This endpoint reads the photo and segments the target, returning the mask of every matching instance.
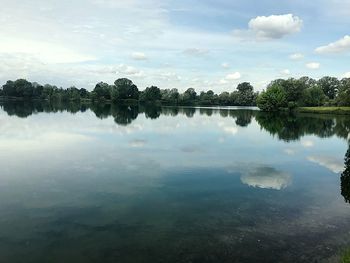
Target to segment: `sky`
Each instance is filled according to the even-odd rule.
[[[25,78],[42,84],[49,83],[66,88],[72,86],[92,90],[97,82],[103,81],[112,84],[116,79],[124,77],[131,79],[141,90],[154,84],[162,89],[169,88],[176,88],[183,91],[190,87],[194,88],[198,91],[211,89],[216,93],[235,90],[238,83],[246,81],[251,82],[256,90],[263,90],[270,81],[277,78],[297,78],[306,75],[315,78],[329,75],[341,78],[350,76],[350,0],[316,0],[312,1],[296,0],[214,0],[70,0],[0,0],[0,82],[4,83],[9,79]]]

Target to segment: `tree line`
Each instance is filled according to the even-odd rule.
[[[192,88],[188,88],[185,92],[181,93],[176,89],[160,89],[155,86],[151,86],[141,91],[138,88],[132,81],[126,78],[117,79],[112,85],[104,82],[98,82],[92,92],[82,88],[71,87],[67,89],[59,88],[50,84],[42,85],[35,82],[30,82],[24,79],[19,79],[15,81],[8,80],[0,89],[0,96],[10,98],[33,99],[68,102],[73,101],[88,100],[94,103],[109,102],[115,103],[122,102],[132,102],[151,103],[158,102],[164,105],[194,105],[211,106],[215,105],[230,106],[253,106],[257,105],[262,111],[278,111],[282,109],[287,109],[292,110],[297,107],[310,106],[350,106],[350,78],[344,78],[340,80],[334,77],[327,76],[317,80],[307,77],[283,79],[277,79],[272,81],[263,92],[259,93],[254,91],[253,86],[248,82],[239,83],[235,91],[230,93],[225,91],[218,94],[211,90],[198,93]]]
[[[240,83],[235,91],[231,92],[223,92],[219,94],[215,94],[212,90],[198,93],[192,88],[188,88],[185,92],[181,93],[176,89],[160,89],[155,86],[148,87],[142,91],[130,80],[126,78],[116,79],[113,85],[103,82],[99,82],[91,92],[83,88],[79,89],[75,87],[71,87],[67,89],[59,88],[50,84],[42,85],[35,82],[32,83],[24,79],[20,79],[13,81],[10,80],[5,83],[0,90],[0,96],[10,98],[33,99],[53,101],[60,101],[64,102],[73,101],[88,100],[99,103],[111,102],[115,103],[122,102],[139,102],[143,103],[152,102],[150,103],[159,102],[165,105],[202,105],[204,106],[219,105],[255,106],[258,94],[250,83],[246,82]]]
[[[292,78],[288,79],[278,79],[273,81],[268,85],[266,90],[260,93],[257,99],[257,106],[264,111],[278,111],[283,108],[287,108],[291,110],[297,107],[318,106],[350,106],[350,78],[344,78],[340,80],[334,77],[327,76],[317,80],[308,77],[304,77],[297,79]]]

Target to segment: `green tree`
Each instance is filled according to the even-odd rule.
[[[286,107],[287,105],[286,95],[285,91],[282,87],[277,84],[268,87],[266,91],[264,91],[258,96],[257,100],[257,104],[260,109],[264,111],[277,111],[282,107]]]
[[[112,93],[112,98],[114,101],[121,100],[131,99],[138,100],[139,98],[139,92],[137,86],[130,80],[126,78],[120,78],[122,79],[117,79],[114,83],[114,85]]]
[[[230,105],[231,101],[230,98],[230,94],[227,92],[222,92],[218,97],[218,101],[220,105],[226,105],[224,106]]]
[[[339,89],[339,85],[340,83],[338,79],[333,77],[326,76],[320,79],[319,79],[317,83],[319,87],[323,90],[324,94],[330,99],[332,100],[336,98],[337,93]]]
[[[202,91],[199,96],[199,104],[202,105],[213,105],[217,104],[218,96],[211,90],[210,90],[206,92]]]
[[[242,106],[250,106],[255,105],[255,103],[256,97],[254,93],[254,89],[252,85],[248,82],[244,82],[239,84],[238,83],[237,90],[238,92],[236,100],[236,104]]]
[[[6,96],[16,96],[17,94],[14,84],[14,81],[9,80],[5,83],[7,84],[4,84],[2,88],[3,88],[3,95]]]
[[[111,98],[111,89],[109,85],[109,84],[102,82],[98,82],[100,83],[97,83],[93,91],[92,98],[94,100],[101,100],[99,101],[110,100]]]
[[[161,90],[161,98],[162,102],[169,104],[172,104],[177,105],[179,98],[180,95],[177,89],[173,88],[175,89],[167,89]]]
[[[340,81],[339,93],[337,97],[337,104],[340,106],[350,106],[350,78],[345,78]]]
[[[85,88],[81,88],[80,90],[79,88],[79,93],[80,97],[84,99],[88,99],[89,97],[89,93]]]
[[[154,101],[161,100],[161,92],[159,88],[155,86],[150,86],[152,87],[148,87],[143,91],[141,92],[140,96],[140,100],[144,102],[150,101]]]
[[[296,105],[300,105],[301,103],[303,93],[306,87],[305,83],[304,83],[300,80],[299,80],[291,78],[282,82],[282,86],[285,91],[286,97],[287,102],[293,103]]]
[[[234,91],[230,93],[230,105],[238,105],[237,101],[238,99],[238,91]]]
[[[318,86],[312,86],[304,90],[302,98],[303,98],[303,106],[320,106],[324,104],[326,97],[322,89]]]
[[[195,90],[192,88],[188,88],[182,95],[181,93],[180,99],[181,103],[185,105],[190,105],[195,103],[197,98],[197,94]]]

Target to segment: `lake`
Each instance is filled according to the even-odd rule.
[[[1,102],[0,114],[0,262],[248,262],[338,262],[339,256],[345,248],[350,247],[350,182],[348,170],[344,171],[344,159],[349,146],[350,116],[266,114],[253,108],[193,108],[117,106],[104,105],[92,106],[80,104],[58,105],[34,102]]]

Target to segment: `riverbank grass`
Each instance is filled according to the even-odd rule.
[[[348,249],[344,251],[342,255],[340,263],[350,263],[350,249]]]
[[[320,106],[322,107],[299,107],[297,110],[302,113],[310,113],[327,114],[335,114],[350,115],[350,107],[326,107]]]

